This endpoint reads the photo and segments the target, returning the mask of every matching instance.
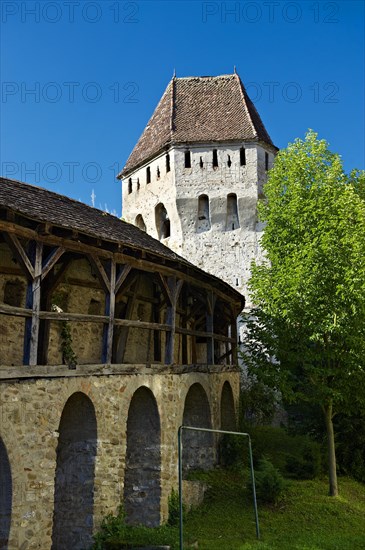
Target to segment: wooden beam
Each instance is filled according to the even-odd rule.
[[[130,265],[124,265],[122,270],[120,274],[118,276],[115,283],[115,294],[117,294],[119,290],[125,281],[128,275],[132,269],[132,266]]]
[[[26,319],[25,325],[24,344],[24,364],[34,366],[37,364],[38,354],[38,344],[40,317],[39,315],[40,311],[41,285],[43,244],[39,242],[34,242],[30,244],[32,248],[31,254],[34,259],[34,276],[28,285],[26,304],[32,311],[32,315],[31,319]]]
[[[59,247],[54,250],[53,250],[44,263],[42,268],[42,272],[41,279],[43,280],[48,274],[52,269],[61,257],[65,252],[65,248],[63,247]]]
[[[176,321],[176,309],[177,303],[183,284],[183,280],[176,280],[176,277],[169,277],[166,282],[166,288],[168,289],[168,293],[171,298],[171,305],[167,307],[167,311],[166,322],[171,328],[170,332],[166,333],[165,356],[165,364],[172,364],[174,361],[175,331]]]
[[[127,264],[134,268],[147,272],[154,273],[161,273],[167,276],[177,276],[185,282],[208,290],[212,290],[216,295],[224,300],[235,304],[235,309],[239,312],[243,309],[244,297],[240,300],[230,294],[228,289],[225,293],[213,284],[206,282],[201,278],[199,280],[199,273],[192,276],[185,272],[163,265],[162,258],[157,255],[154,256],[152,250],[150,253],[153,257],[152,261],[134,258],[128,255],[103,249],[98,249],[94,246],[88,244],[75,242],[70,239],[58,237],[54,235],[46,235],[41,237],[43,244],[51,246],[60,246],[65,247],[68,251],[81,253],[86,255],[88,253],[95,254],[99,257],[111,259],[114,256],[116,262],[122,264]],[[0,231],[5,231],[9,233],[36,240],[40,238],[37,232],[31,229],[23,227],[11,222],[0,220]],[[185,265],[183,268],[189,269]]]
[[[87,257],[91,265],[94,269],[104,290],[107,294],[110,293],[110,283],[109,279],[99,258],[96,254],[92,254],[88,253]]]
[[[168,281],[167,281],[160,272],[157,275],[156,280],[160,287],[165,297],[167,302],[169,302],[171,306],[173,302],[173,296],[171,293]]]
[[[108,325],[104,327],[103,343],[102,362],[104,363],[111,364],[112,360],[113,342],[114,321],[115,311],[115,301],[116,273],[116,264],[114,260],[110,260],[110,288],[109,292],[106,297],[105,315],[109,317]]]
[[[212,291],[207,291],[207,296],[206,304],[207,302],[206,321],[206,331],[211,335],[207,339],[207,363],[211,365],[215,364],[214,363],[214,335],[213,337],[214,329],[214,312],[216,301],[216,297]]]
[[[28,279],[34,279],[34,270],[33,266],[21,244],[16,235],[10,233],[4,232],[3,235],[6,242],[19,263]]]

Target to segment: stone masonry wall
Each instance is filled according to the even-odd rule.
[[[142,214],[147,232],[158,239],[155,216],[155,207],[162,202],[169,216],[171,235],[161,241],[197,266],[222,279],[247,297],[247,306],[250,306],[247,285],[250,274],[250,266],[253,259],[260,261],[263,255],[259,245],[262,227],[257,218],[257,202],[262,193],[263,186],[267,178],[267,172],[265,164],[265,153],[268,153],[268,168],[271,168],[274,158],[273,150],[254,143],[245,143],[246,165],[240,166],[240,149],[242,144],[221,144],[176,146],[169,151],[171,170],[167,174],[165,168],[165,154],[158,157],[123,180],[122,186],[123,198],[123,216],[129,222],[134,224],[137,216]],[[227,210],[228,195],[236,195],[239,227],[233,229]],[[199,219],[199,198],[203,195],[208,196],[210,220],[204,226]],[[185,153],[190,150],[191,168],[185,168]],[[213,167],[213,149],[217,149],[218,167]],[[151,173],[151,182],[146,184],[146,169],[149,165]],[[132,179],[132,193],[128,185],[129,179]],[[138,178],[140,183],[139,190],[136,185]],[[157,178],[157,167],[159,167],[159,178]]]
[[[224,383],[228,381],[232,388],[237,411],[239,387],[239,372],[219,372],[218,366],[213,373],[166,369],[161,373],[161,367],[125,366],[116,366],[112,368],[84,365],[71,372],[65,367],[16,367],[2,368],[0,375],[19,377],[13,380],[2,380],[0,385],[1,437],[8,455],[11,470],[13,507],[12,511],[9,550],[28,549],[45,550],[51,548],[57,451],[61,415],[67,401],[75,392],[80,392],[89,398],[95,410],[97,437],[97,448],[95,462],[94,497],[94,530],[99,527],[101,519],[108,513],[115,513],[123,497],[126,456],[128,411],[133,396],[137,389],[143,387],[148,388],[156,400],[160,422],[161,436],[161,490],[160,513],[162,522],[167,518],[167,501],[172,488],[177,486],[177,430],[183,419],[185,398],[192,384],[200,384],[206,395],[210,406],[212,427],[219,428],[221,420],[221,397]],[[72,550],[82,548],[82,539]]]

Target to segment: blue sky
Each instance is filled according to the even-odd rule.
[[[342,155],[346,171],[365,167],[364,62],[364,2],[360,0],[342,2],[261,0],[236,2],[100,1],[65,0],[19,1],[1,0],[1,82],[0,162],[2,175],[36,184],[91,204],[93,192],[95,206],[121,214],[121,186],[115,176],[124,164],[175,70],[178,76],[231,74],[235,65],[275,144],[282,148],[311,128],[328,141],[332,150]]]

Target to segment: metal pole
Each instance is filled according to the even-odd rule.
[[[245,436],[248,437],[249,448],[250,464],[251,477],[253,490],[253,497],[257,539],[260,539],[260,534],[258,513],[256,493],[253,460],[252,448],[250,435],[247,433],[222,430],[218,430],[206,428],[202,428],[187,426],[180,426],[178,430],[178,450],[179,472],[179,503],[180,511],[179,515],[180,531],[180,550],[183,550],[183,517],[182,494],[182,464],[181,441],[182,431],[183,429],[187,430],[207,432],[224,434]]]
[[[253,492],[254,509],[255,513],[256,531],[256,532],[257,539],[261,539],[260,538],[259,522],[258,517],[257,500],[256,495],[255,480],[253,462],[252,448],[251,443],[251,439],[249,435],[247,433],[248,437],[249,448],[250,462],[251,476]]]
[[[181,425],[178,430],[178,464],[179,498],[179,544],[180,550],[183,550],[183,508],[182,485],[182,427]]]

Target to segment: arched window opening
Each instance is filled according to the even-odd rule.
[[[161,469],[160,436],[160,419],[157,404],[153,394],[147,387],[140,387],[133,395],[128,412],[127,429],[127,445],[124,488],[124,494],[126,517],[128,524],[142,524],[152,528],[160,524],[160,509],[161,487],[160,473]]]
[[[55,480],[54,507],[52,541],[52,550],[67,549],[79,550],[89,547],[92,543],[94,504],[94,486],[95,464],[97,445],[97,425],[94,407],[90,399],[83,393],[77,392],[70,397],[64,407],[60,421]]]
[[[214,149],[213,152],[213,168],[217,168],[218,166],[218,156],[217,149]]]
[[[227,164],[228,168],[230,168],[232,163],[230,155],[228,155]]]
[[[240,164],[241,166],[245,166],[246,164],[246,151],[244,147],[241,147],[240,150]]]
[[[239,220],[237,200],[237,194],[229,194],[227,197],[227,209],[226,226],[226,230],[234,230],[240,227]]]
[[[165,161],[166,159],[166,173],[170,172],[170,156],[167,152],[166,156]]]
[[[148,185],[151,181],[151,172],[150,167],[147,167],[146,170],[146,182]]]
[[[204,165],[202,157],[200,157],[200,163],[199,161],[200,168],[203,168]]]
[[[211,226],[210,222],[209,201],[209,197],[206,195],[201,195],[198,199],[198,211],[197,228],[197,232],[199,233],[210,230]]]
[[[140,214],[139,213],[136,217],[135,222],[135,226],[142,230],[142,231],[146,232],[146,226],[142,215]]]
[[[131,194],[132,192],[132,180],[133,179],[129,178],[128,183],[128,194]]]
[[[162,203],[159,203],[155,209],[155,217],[156,227],[158,235],[159,240],[164,239],[170,237],[170,220],[166,209]]]
[[[190,151],[185,151],[185,168],[191,168],[191,155]]]

